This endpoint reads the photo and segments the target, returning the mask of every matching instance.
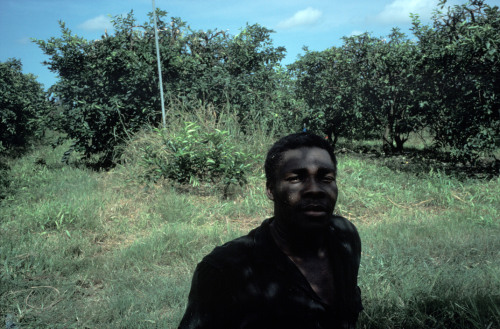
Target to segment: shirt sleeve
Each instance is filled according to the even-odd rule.
[[[207,329],[216,328],[218,329],[231,328],[231,295],[228,288],[228,282],[221,271],[206,262],[202,261],[195,270],[189,295],[186,311],[179,325],[178,329]]]
[[[357,283],[358,273],[360,265],[361,251],[361,242],[359,234],[353,224],[353,246],[354,250],[353,255],[354,260],[353,260],[355,287],[354,295],[353,300],[353,322],[354,328],[359,316],[359,314],[364,308],[362,302],[361,292],[360,288]]]
[[[349,328],[354,328],[360,313],[364,308],[362,303],[361,292],[357,282],[361,255],[361,242],[359,234],[355,226],[348,220],[342,217],[336,217],[334,224],[336,235],[340,244],[340,249],[342,252],[343,263],[346,283],[348,288],[346,294],[348,309]]]
[[[353,322],[356,323],[358,318],[359,314],[364,308],[362,304],[361,291],[357,283],[358,273],[360,265],[361,251],[361,242],[359,234],[355,226],[351,222],[351,242],[353,250],[352,255],[352,260],[354,285],[353,306]]]

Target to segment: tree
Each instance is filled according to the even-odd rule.
[[[425,76],[426,112],[426,122],[432,130],[437,145],[449,148],[453,156],[462,162],[473,161],[482,155],[492,154],[499,145],[500,123],[500,33],[500,13],[498,7],[491,7],[481,0],[474,0],[467,4],[450,7],[446,13],[435,13],[432,26],[422,26],[418,20],[414,20],[413,30],[419,41],[421,56],[420,66]]]
[[[54,93],[62,102],[64,115],[60,126],[75,142],[75,148],[89,157],[94,154],[99,154],[105,166],[110,165],[117,146],[144,125],[159,122],[160,109],[154,40],[154,26],[151,14],[149,21],[141,25],[137,24],[131,11],[126,17],[116,16],[113,21],[115,31],[114,35],[104,35],[100,40],[88,41],[75,35],[61,22],[62,37],[35,41],[50,58],[46,63],[52,71],[57,73],[60,79],[54,87]],[[271,106],[276,97],[273,91],[279,62],[284,56],[284,47],[273,48],[270,36],[272,31],[258,25],[247,26],[238,36],[232,36],[223,31],[193,31],[178,18],[165,19],[166,12],[157,9],[160,52],[165,95],[166,100],[173,108],[180,101],[187,105],[212,104],[217,111],[228,104],[235,109],[244,128]]]
[[[298,97],[303,98],[312,110],[309,120],[316,123],[317,127],[328,135],[335,142],[339,136],[369,138],[373,136],[380,136],[386,149],[393,151],[402,151],[403,145],[408,138],[409,133],[420,128],[419,109],[416,93],[418,82],[418,75],[414,63],[417,53],[417,46],[406,38],[397,28],[386,39],[373,37],[366,33],[361,35],[345,37],[343,45],[339,48],[333,47],[321,52],[308,52],[290,67],[296,77]]]
[[[103,165],[109,165],[112,159],[114,147],[123,141],[128,134],[139,129],[145,122],[158,120],[158,112],[152,109],[159,108],[159,98],[155,92],[154,64],[155,59],[153,46],[141,41],[145,39],[151,39],[151,32],[146,37],[134,29],[135,21],[130,13],[127,17],[115,19],[116,34],[112,37],[105,35],[102,39],[91,42],[72,34],[61,21],[62,38],[51,38],[47,41],[37,40],[36,42],[51,59],[46,63],[51,71],[56,72],[60,79],[53,87],[53,92],[60,101],[63,111],[59,128],[75,141],[75,150],[84,152],[85,156],[89,157],[93,154],[100,154]]]
[[[357,137],[368,125],[370,117],[363,117],[363,113],[358,106],[360,93],[357,84],[356,74],[352,67],[352,60],[344,52],[342,48],[333,47],[320,52],[314,51],[308,51],[294,63],[288,67],[294,76],[296,97],[303,99],[308,106],[303,120],[308,128],[324,133],[335,144],[339,137]]]
[[[352,68],[356,73],[357,84],[361,95],[359,106],[364,115],[372,115],[374,126],[373,132],[381,137],[384,148],[388,151],[402,152],[404,143],[408,140],[409,134],[422,128],[421,121],[421,113],[418,100],[419,85],[423,82],[415,64],[418,54],[417,45],[406,37],[398,28],[394,28],[387,38],[374,38],[367,34],[345,38],[343,48],[347,57],[351,58]]]
[[[189,100],[193,99],[212,104],[217,110],[230,105],[237,113],[241,125],[244,130],[256,121],[271,118],[265,111],[271,108],[276,108],[277,96],[276,92],[280,83],[280,61],[285,57],[285,49],[281,47],[273,48],[270,36],[273,31],[257,24],[248,25],[237,35],[233,36],[223,31],[203,31],[191,32],[187,41],[188,53],[183,58],[183,71],[180,80],[182,88],[177,94]]]
[[[279,63],[285,56],[285,47],[273,47],[270,36],[273,31],[257,24],[248,25],[237,35],[229,41],[228,46],[227,70],[231,78],[231,91],[227,96],[231,97],[231,103],[238,111],[241,123],[243,127],[251,125],[255,122],[274,119],[270,114],[270,110],[279,108],[278,92],[283,75],[279,73],[281,67]]]
[[[46,94],[41,84],[37,82],[35,77],[31,74],[22,74],[22,62],[17,59],[10,59],[5,62],[0,62],[0,148],[12,149],[25,146],[31,136],[37,133],[42,134],[46,126],[46,117],[51,108],[51,104],[47,99]]]

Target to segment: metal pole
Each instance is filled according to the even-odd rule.
[[[155,1],[153,0],[152,0],[155,31],[155,40],[156,48],[157,60],[159,79],[159,83],[161,99],[162,115],[163,127],[165,130],[166,126],[166,119],[164,103],[163,85],[162,80],[162,75],[160,57],[160,53],[158,39],[158,31],[156,15]]]

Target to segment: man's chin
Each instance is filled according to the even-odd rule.
[[[297,229],[307,231],[315,231],[322,230],[328,228],[330,220],[331,215],[329,213],[316,211],[305,211],[301,217],[296,219],[296,225]]]

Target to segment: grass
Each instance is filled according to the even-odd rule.
[[[96,172],[80,167],[74,162],[69,166],[60,165],[59,160],[66,148],[41,147],[21,158],[9,160],[12,192],[0,203],[0,316],[12,315],[22,328],[176,328],[184,310],[193,270],[199,260],[217,245],[243,234],[271,215],[272,205],[264,195],[264,176],[256,164],[248,185],[227,201],[216,195],[179,192],[165,182],[147,184],[137,180],[142,170],[133,160],[149,137],[145,132],[141,139],[131,144],[123,164],[108,172]],[[455,179],[439,171],[421,172],[418,176],[409,172],[390,169],[379,160],[339,155],[339,198],[337,212],[353,221],[359,229],[363,244],[360,280],[365,308],[360,317],[359,328],[500,328],[500,215],[500,179]],[[247,152],[262,153],[272,140],[262,140],[243,144]]]

